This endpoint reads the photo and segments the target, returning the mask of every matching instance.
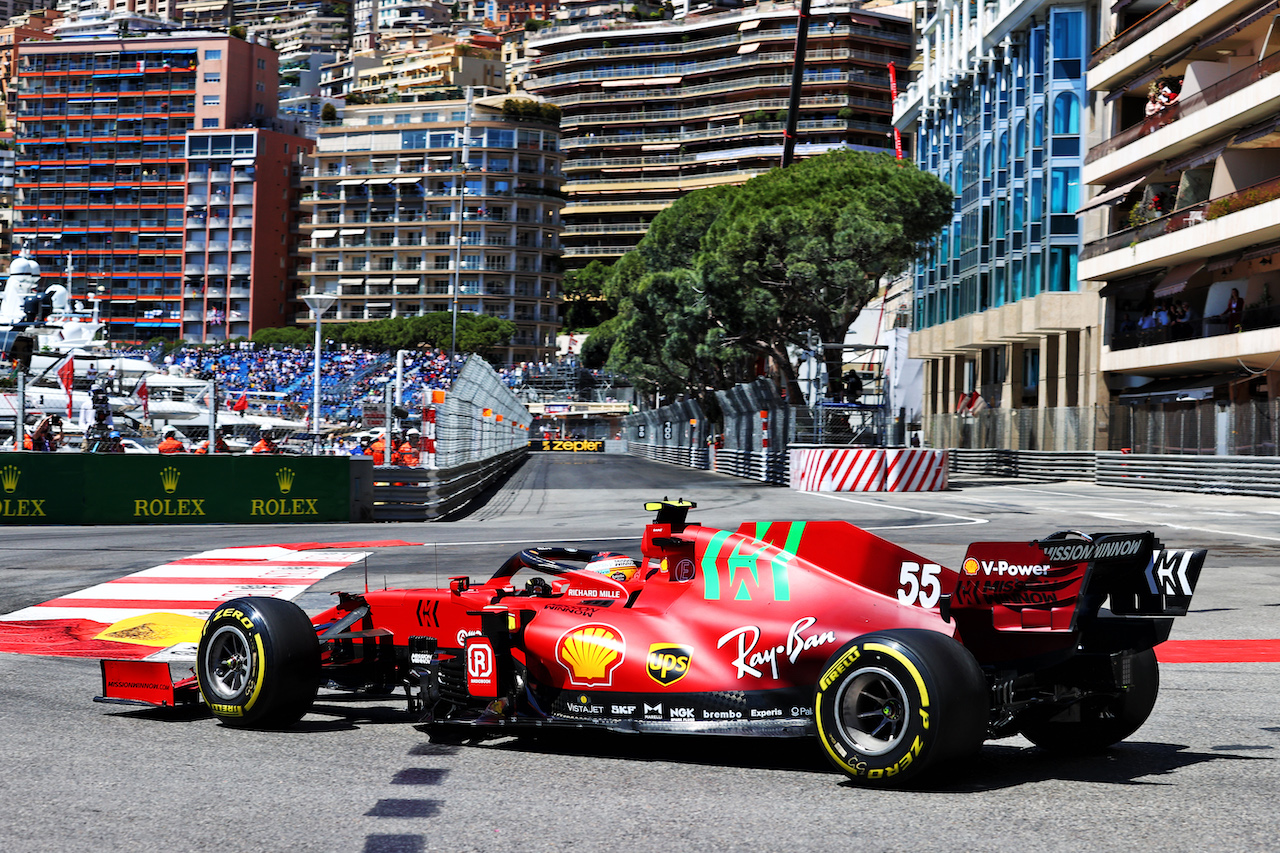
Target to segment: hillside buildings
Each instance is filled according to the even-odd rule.
[[[348,108],[341,123],[321,128],[304,205],[312,214],[306,229],[306,275],[315,290],[337,294],[338,302],[325,318],[343,322],[413,316],[454,310],[512,320],[517,332],[498,359],[505,362],[538,361],[554,353],[560,290],[559,244],[563,157],[555,124],[504,115],[501,106],[507,95],[469,100],[411,100]]]
[[[294,177],[298,157],[310,144],[276,120],[277,54],[266,45],[218,34],[194,33],[168,36],[23,43],[18,47],[17,123],[18,145],[14,234],[15,252],[26,241],[47,270],[64,270],[73,300],[100,299],[113,340],[223,340],[287,322],[286,307],[296,287],[289,284]]]
[[[563,147],[566,153],[565,264],[573,269],[596,259],[611,262],[639,243],[653,217],[685,193],[701,188],[741,183],[780,164],[797,23],[795,5],[763,2],[746,8],[665,21],[659,6],[635,6],[644,21],[629,20],[623,7],[562,4],[553,26],[528,34],[525,51],[532,58],[526,88],[562,108]],[[893,150],[889,67],[905,77],[912,44],[909,21],[899,16],[860,9],[858,5],[838,4],[816,7],[810,27],[798,122],[797,156],[812,156],[834,148],[874,151]]]

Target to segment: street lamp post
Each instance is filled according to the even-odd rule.
[[[322,316],[336,301],[336,296],[326,293],[313,292],[303,295],[302,299],[311,310],[315,319],[314,370],[313,396],[311,417],[312,447],[312,455],[318,455],[319,439],[321,360],[322,338],[321,334]]]
[[[466,87],[466,103],[463,132],[460,149],[460,160],[459,169],[455,177],[455,193],[457,201],[457,208],[454,272],[451,305],[451,339],[449,372],[453,376],[457,350],[457,327],[459,306],[458,301],[462,278],[461,277],[462,245],[465,239],[463,231],[465,210],[465,176],[468,165],[470,137],[470,128],[474,91],[473,87]]]

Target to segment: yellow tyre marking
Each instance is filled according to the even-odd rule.
[[[868,651],[879,651],[895,659],[906,668],[914,680],[918,689],[922,707],[926,708],[930,706],[928,693],[921,676],[915,666],[904,656],[900,652],[879,643],[868,643],[863,646]]]
[[[901,663],[911,675],[918,689],[923,709],[929,706],[928,694],[921,676],[915,666],[902,654],[891,648],[879,643],[867,643],[860,646],[855,646],[854,649],[861,649],[868,652],[877,651],[886,654]],[[820,740],[829,757],[840,767],[852,776],[863,775],[839,756],[831,746],[831,741],[825,731],[822,721],[822,711],[823,693],[820,689],[815,697],[814,717],[817,723]]]
[[[264,662],[265,660],[265,654],[260,633],[254,633],[254,640],[257,650],[258,658],[257,656],[256,677],[253,691],[243,708],[246,711],[253,707],[259,696],[263,685],[265,672]]]

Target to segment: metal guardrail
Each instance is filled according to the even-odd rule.
[[[1041,480],[1057,480],[1068,479],[1093,481],[1095,477],[1095,452],[1020,451],[997,449],[949,449],[950,473],[973,474]]]
[[[699,447],[681,446],[667,446],[629,441],[629,453],[653,460],[665,462],[707,471],[710,467],[709,450],[704,446]]]
[[[1280,497],[1280,458],[1264,457],[1131,454],[1105,452],[1097,454],[1096,482],[1101,485],[1214,494],[1230,494],[1269,497]]]
[[[526,447],[446,469],[428,469],[381,467],[374,469],[373,502],[372,518],[376,521],[424,521],[442,518],[464,506],[489,485],[522,463],[529,455]]]

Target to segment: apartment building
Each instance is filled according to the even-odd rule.
[[[285,320],[277,294],[287,291],[290,165],[305,145],[304,139],[271,129],[276,115],[277,54],[267,46],[219,34],[195,33],[181,35],[23,43],[18,46],[18,154],[13,251],[28,242],[46,269],[65,269],[74,299],[101,298],[112,340],[178,339],[221,340]],[[227,303],[229,287],[239,302]]]
[[[337,304],[325,318],[345,322],[417,316],[446,310],[482,314],[513,321],[518,331],[497,357],[508,362],[541,360],[554,353],[561,278],[558,262],[563,158],[555,125],[502,115],[503,95],[468,100],[417,100],[347,108],[339,125],[321,128],[304,204],[311,212],[311,223],[305,227],[304,272],[315,290],[337,295]],[[297,322],[307,323],[311,315],[302,311]]]
[[[1135,3],[1103,18],[1103,39],[1089,62],[1088,81],[1098,107],[1082,177],[1096,191],[1082,211],[1087,233],[1079,267],[1079,277],[1101,283],[1104,328],[1099,364],[1120,401],[1136,406],[1176,404],[1190,413],[1212,411],[1215,404],[1273,403],[1280,394],[1280,132],[1280,42],[1275,3],[1252,0],[1199,0],[1159,6]]]
[[[409,45],[395,49],[354,51],[321,68],[321,95],[331,98],[344,98],[353,105],[389,98],[399,98],[408,102],[417,97],[438,98],[442,90],[470,87],[498,90],[505,88],[505,72],[497,49],[482,49],[461,42],[453,36],[435,33],[413,34]]]
[[[529,34],[526,51],[532,58],[526,88],[563,109],[561,127],[566,158],[565,263],[574,269],[596,259],[610,262],[636,246],[655,216],[687,192],[716,185],[739,184],[780,164],[797,26],[795,4],[762,2],[742,9],[695,14],[678,20],[629,20],[619,5],[614,16],[590,17],[584,4],[565,4],[557,14],[556,25]],[[834,148],[873,151],[893,150],[890,68],[905,80],[912,44],[910,21],[896,14],[863,10],[858,3],[816,7],[811,17],[798,120],[797,156],[812,156]]]
[[[936,446],[959,446],[952,432],[956,409],[989,408],[1001,414],[1004,434],[990,438],[1000,446],[1042,449],[1093,447],[1093,406],[1109,402],[1098,364],[1098,296],[1079,275],[1081,176],[1086,145],[1082,117],[1088,102],[1085,75],[1097,4],[1012,0],[980,4],[942,0],[926,9],[918,34],[918,76],[897,99],[894,125],[916,132],[914,154],[917,165],[949,183],[955,192],[954,218],[915,270],[910,355],[925,362],[925,433]]]

